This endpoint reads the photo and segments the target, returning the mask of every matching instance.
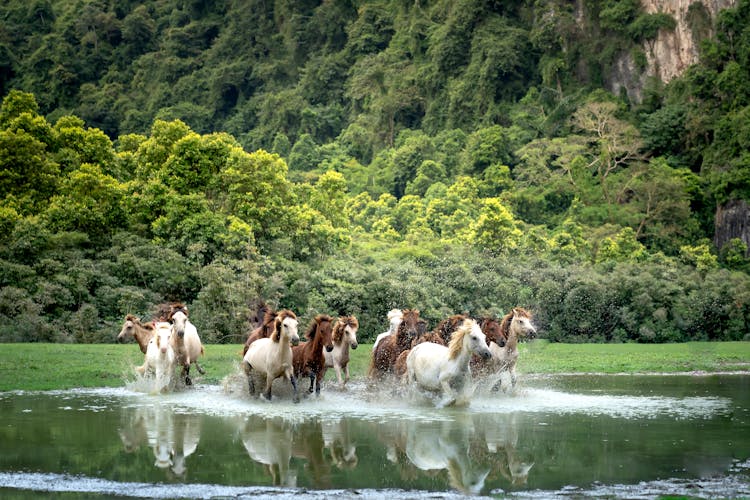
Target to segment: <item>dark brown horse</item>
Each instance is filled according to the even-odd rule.
[[[275,327],[275,320],[278,313],[272,308],[263,303],[263,307],[259,308],[256,312],[255,317],[251,319],[251,323],[255,327],[250,333],[243,347],[243,357],[250,345],[255,341],[261,338],[266,338],[273,334]]]
[[[408,309],[403,311],[403,319],[395,333],[388,335],[379,342],[373,351],[371,362],[368,373],[371,378],[381,377],[394,372],[394,366],[396,361],[401,353],[411,348],[412,342],[420,336],[425,334],[427,330],[427,324],[425,320],[421,319],[419,310],[413,309]]]
[[[449,344],[453,333],[460,327],[468,316],[464,314],[458,314],[449,317],[441,321],[434,329],[419,336],[413,340],[410,349],[404,351],[400,353],[394,364],[394,372],[397,377],[402,377],[406,372],[406,359],[411,349],[418,344],[425,342],[430,342],[445,346]]]
[[[507,340],[507,335],[504,331],[499,320],[493,317],[483,317],[477,320],[486,338],[487,346],[491,348],[491,342],[500,347],[504,347]],[[470,364],[472,374],[477,375],[486,375],[493,371],[490,361],[482,358],[476,354],[472,356]]]
[[[297,378],[305,376],[310,378],[310,387],[308,392],[315,392],[319,397],[322,379],[325,372],[325,358],[323,348],[330,353],[333,349],[332,335],[333,325],[333,318],[325,314],[319,314],[311,322],[305,335],[308,340],[292,348],[294,373]]]

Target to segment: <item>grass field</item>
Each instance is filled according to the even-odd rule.
[[[537,340],[521,346],[521,355],[518,366],[518,373],[634,373],[746,371],[750,374],[750,342],[723,342],[719,343],[697,342],[674,344],[560,344]],[[133,367],[142,364],[143,356],[135,344],[122,345],[116,344],[1,344],[0,349],[0,391],[17,390],[46,390],[85,387],[122,386],[133,377]],[[242,349],[240,345],[206,345],[202,365],[208,373],[200,378],[200,383],[215,384],[238,369]],[[365,377],[372,345],[360,344],[359,348],[351,354],[350,371],[353,377]],[[335,373],[331,368],[326,378],[335,378]]]

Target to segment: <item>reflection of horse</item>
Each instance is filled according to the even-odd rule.
[[[349,353],[349,349],[357,349],[358,345],[356,335],[359,325],[357,318],[354,316],[339,317],[334,327],[332,335],[333,349],[331,352],[324,351],[325,361],[326,368],[331,367],[335,369],[337,375],[339,386],[343,387],[350,378],[349,373],[348,365],[350,357]],[[346,373],[342,382],[342,369]]]
[[[428,342],[416,345],[411,351],[407,358],[407,382],[424,390],[442,392],[443,400],[437,405],[441,407],[455,404],[467,404],[473,392],[469,363],[472,353],[476,353],[488,359],[491,355],[485,341],[485,337],[475,320],[466,319],[458,330],[453,333],[450,343],[447,347],[434,343]]]
[[[145,355],[144,364],[136,369],[141,375],[149,376],[153,375],[156,383],[156,388],[158,392],[169,388],[172,383],[172,379],[176,362],[176,355],[172,345],[172,330],[168,323],[158,323],[157,327],[152,338],[149,342]]]
[[[427,331],[427,322],[419,317],[419,311],[415,309],[408,309],[403,311],[403,318],[395,332],[383,338],[372,351],[372,355],[370,367],[368,373],[371,378],[378,377],[382,377],[393,372],[395,361],[402,352],[410,348],[413,340]]]
[[[297,378],[304,377],[310,377],[310,387],[308,392],[312,393],[314,389],[316,394],[320,396],[321,382],[325,372],[325,362],[324,349],[330,353],[333,349],[332,336],[333,318],[325,314],[318,314],[310,324],[305,334],[307,340],[292,348],[294,370],[294,374]]]
[[[450,485],[465,494],[477,494],[481,492],[486,478],[489,473],[488,469],[476,467],[469,458],[469,448],[470,440],[474,432],[474,428],[471,421],[460,420],[452,422],[441,422],[439,430],[422,422],[409,422],[407,430],[406,443],[406,454],[410,461],[418,468],[425,471],[447,469]]]
[[[519,355],[518,348],[519,339],[534,337],[536,331],[532,323],[532,316],[530,312],[522,308],[514,308],[504,316],[500,324],[500,337],[504,337],[504,345],[500,345],[494,341],[489,343],[489,348],[493,356],[487,364],[477,366],[479,375],[490,376],[493,380],[489,385],[496,388],[502,381],[503,374],[507,372],[510,376],[511,388],[515,387],[517,379],[516,374],[516,366]]]
[[[185,476],[187,470],[186,459],[195,452],[200,440],[201,424],[201,420],[199,416],[179,413],[174,415],[174,420],[173,447],[171,452],[172,464],[172,471],[179,476]]]
[[[149,340],[152,338],[154,330],[154,324],[151,322],[145,323],[141,323],[140,319],[131,314],[127,314],[122,328],[117,337],[117,342],[124,342],[134,337],[138,344],[142,353],[146,353]]]
[[[391,334],[395,333],[397,329],[403,318],[403,312],[399,309],[393,309],[387,313],[387,317],[389,321],[389,330],[378,335],[373,345],[373,351],[376,349],[380,341],[384,338]]]
[[[283,310],[278,313],[275,319],[274,333],[268,338],[259,339],[251,344],[243,359],[242,365],[248,377],[249,393],[255,395],[254,373],[265,376],[265,388],[264,395],[270,401],[273,380],[282,377],[290,381],[294,392],[294,401],[298,403],[299,399],[297,392],[297,381],[294,374],[293,359],[291,344],[297,345],[299,341],[298,330],[298,322],[294,313],[288,310]]]
[[[243,356],[245,355],[250,345],[256,340],[269,337],[274,332],[274,323],[277,312],[270,306],[261,301],[253,318],[251,318],[251,322],[253,328],[244,344],[243,351]]]
[[[504,477],[514,486],[521,486],[526,484],[530,470],[535,462],[524,461],[518,451],[518,443],[519,437],[516,412],[506,415],[475,415],[474,418],[476,427],[482,430],[486,444],[487,450],[491,455],[489,460],[500,473]]]
[[[305,421],[295,425],[295,429],[292,450],[293,457],[304,459],[307,461],[306,468],[316,488],[322,489],[326,489],[330,488],[331,478],[330,471],[331,473],[330,463],[326,460],[324,452],[324,445],[322,429],[319,419],[306,419]]]
[[[356,468],[358,461],[355,444],[351,439],[349,431],[349,421],[340,417],[332,417],[321,422],[324,446],[329,449],[334,464],[340,469],[352,469]]]
[[[293,436],[290,424],[280,417],[265,418],[265,424],[261,423],[256,417],[246,420],[241,430],[241,439],[246,450],[251,459],[266,466],[272,478],[273,486],[285,486],[296,487],[297,479],[296,470],[290,469],[290,461],[292,454],[292,440]]]
[[[172,305],[169,318],[173,322],[172,331],[173,329],[172,343],[177,359],[177,363],[182,367],[181,378],[184,379],[186,385],[191,385],[192,381],[189,376],[190,366],[194,363],[199,373],[204,374],[205,372],[198,362],[198,358],[205,353],[196,328],[188,319],[188,312],[187,307],[178,303]]]

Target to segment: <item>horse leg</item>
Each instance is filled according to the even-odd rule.
[[[292,385],[293,389],[293,395],[294,393],[293,399],[294,403],[299,403],[299,398],[297,384],[297,379],[293,374],[290,378],[290,381]]]
[[[321,387],[321,383],[323,376],[323,372],[321,371],[322,372],[318,372],[315,378],[316,380],[316,396],[319,397],[320,395]]]
[[[343,386],[344,382],[342,382],[341,366],[337,363],[334,363],[334,368],[336,372],[339,386]],[[348,375],[347,378],[348,380]]]
[[[264,394],[264,397],[269,401],[271,401],[272,397],[272,388],[273,378],[267,374],[266,387]]]
[[[439,402],[436,406],[439,408],[441,408],[452,405],[456,402],[456,395],[451,385],[449,380],[442,380],[441,384],[443,391],[443,400]]]
[[[190,367],[189,363],[188,364],[184,366],[183,371],[186,386],[188,386],[192,385],[192,381],[189,375]]]
[[[314,389],[315,381],[315,374],[312,370],[309,375],[310,379],[310,386],[308,390],[308,393],[312,394]]]
[[[194,365],[195,364],[197,369],[200,374],[205,374],[205,370],[200,365],[197,361],[194,361]]]

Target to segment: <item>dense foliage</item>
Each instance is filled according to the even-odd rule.
[[[623,50],[642,60],[642,44],[675,25],[668,15],[643,13],[637,1],[589,0],[583,2],[586,24],[578,22],[570,1],[305,2],[268,1],[179,2],[12,0],[0,6],[0,284],[0,341],[107,341],[113,339],[126,312],[147,316],[164,300],[184,300],[203,337],[212,342],[240,342],[255,297],[295,310],[306,322],[316,312],[357,314],[365,341],[386,328],[385,312],[394,307],[418,307],[432,324],[451,313],[501,314],[517,304],[534,310],[542,335],[557,341],[672,341],[744,338],[750,331],[750,263],[745,242],[736,238],[717,250],[712,244],[715,207],[732,200],[750,200],[750,1],[719,13],[714,37],[704,42],[700,63],[667,85],[651,81],[641,103],[603,91],[607,68]]]

